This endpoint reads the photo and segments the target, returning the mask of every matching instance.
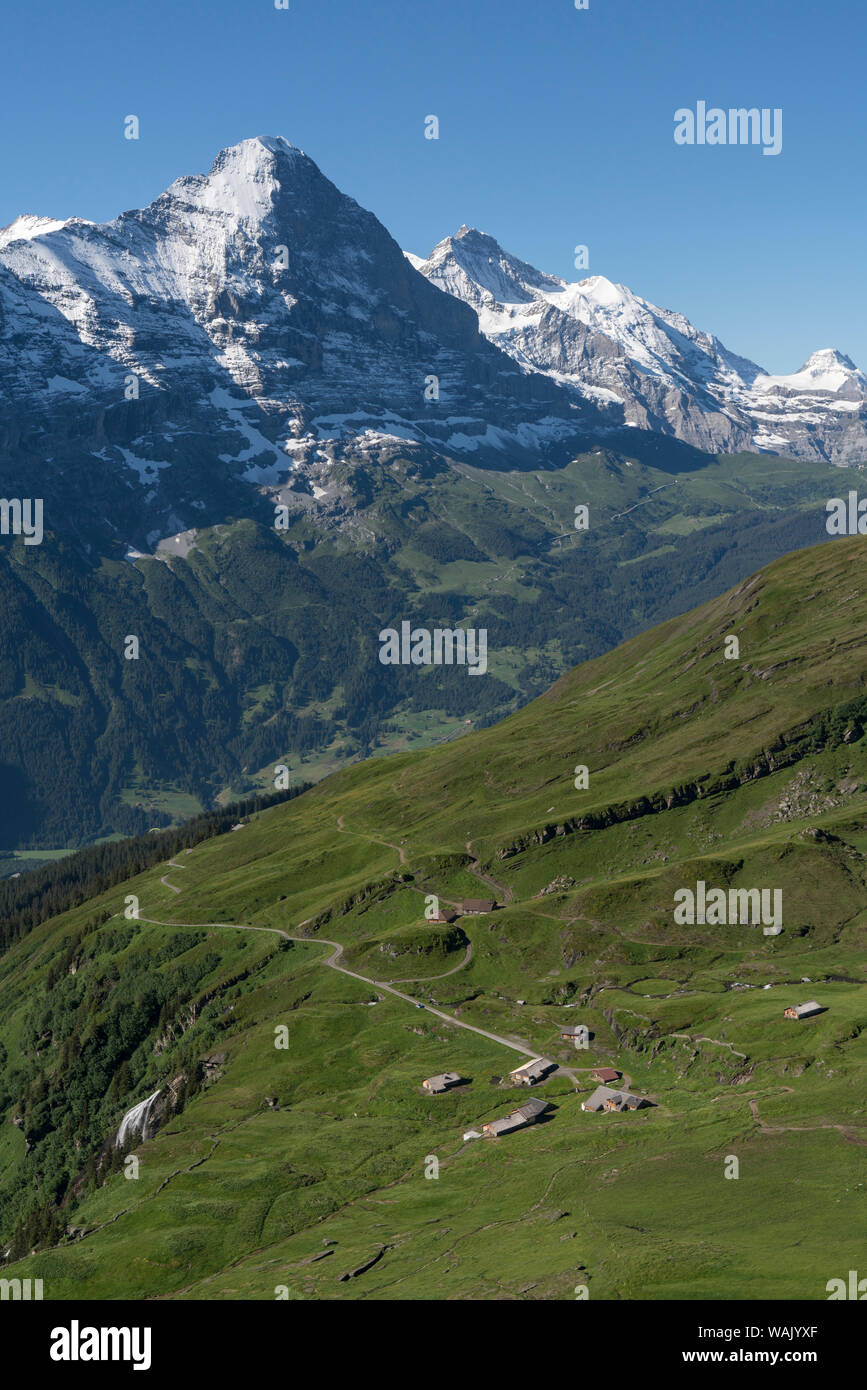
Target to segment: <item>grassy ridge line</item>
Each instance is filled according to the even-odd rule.
[[[226,880],[250,863],[262,878],[286,837],[309,847],[308,859],[320,869],[342,805],[360,831],[402,853],[466,852],[465,829],[488,851],[553,819],[547,804],[537,818],[525,809],[553,801],[562,813],[602,811],[616,799],[638,798],[672,786],[672,773],[695,780],[695,767],[720,774],[737,757],[751,756],[776,741],[780,730],[828,707],[828,688],[850,695],[863,692],[867,667],[867,607],[861,594],[844,612],[856,635],[835,652],[833,638],[813,630],[824,609],[834,609],[851,561],[865,556],[865,542],[859,538],[795,555],[769,568],[775,595],[785,592],[793,658],[766,680],[735,670],[721,659],[721,636],[732,623],[719,621],[732,599],[747,606],[741,653],[752,640],[748,614],[768,591],[769,579],[755,577],[730,595],[569,674],[541,699],[495,728],[469,735],[459,745],[365,764],[332,776],[289,806],[272,809],[220,847],[209,876],[216,897]],[[677,641],[709,644],[720,646],[705,656],[705,672],[692,654],[682,661],[681,680],[654,694],[647,692],[661,676]],[[653,756],[659,742],[641,704],[653,700],[653,724],[665,728],[675,717],[664,701],[678,709],[685,703],[678,693],[687,680],[693,697],[676,733],[663,733],[666,753]],[[576,794],[570,783],[577,744],[591,768],[590,792]],[[805,614],[802,577],[812,589],[823,578],[832,597]],[[294,902],[315,912],[309,892],[288,896],[286,914],[291,915]],[[337,895],[330,883],[320,901],[323,908]],[[579,737],[573,732],[578,707],[584,708]],[[639,712],[627,723],[624,710],[635,706]],[[751,747],[745,750],[743,730],[748,728]],[[812,657],[818,656],[819,677],[813,674]],[[206,841],[198,852],[217,853]],[[769,656],[761,650],[762,671]]]
[[[856,575],[867,557],[867,540],[858,536],[785,557],[721,597],[571,671],[539,699],[492,728],[467,735],[460,743],[352,767],[322,782],[303,799],[303,811],[363,792],[364,806],[352,806],[353,825],[396,841],[412,853],[461,852],[469,839],[482,859],[491,857],[504,843],[548,825],[724,774],[729,767],[762,756],[785,733],[837,704],[863,697],[867,684],[867,601]],[[576,793],[571,770],[580,762],[590,767],[590,791]],[[724,660],[724,638],[731,633],[740,638],[741,661]]]

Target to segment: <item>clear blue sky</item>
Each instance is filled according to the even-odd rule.
[[[836,346],[867,368],[864,274],[867,0],[590,0],[590,10],[576,11],[573,0],[289,0],[288,11],[277,11],[272,0],[84,0],[80,6],[47,2],[5,8],[1,87],[0,226],[22,212],[105,219],[149,201],[180,174],[206,171],[217,149],[250,135],[279,133],[305,149],[334,182],[376,213],[404,248],[422,254],[464,222],[495,235],[505,247],[548,271],[574,279],[573,246],[588,244],[591,268],[668,308],[674,307],[771,371],[793,371],[814,348]],[[712,105],[784,108],[784,152],[769,158],[753,147],[676,147],[673,112],[700,100]],[[439,142],[423,139],[423,118],[432,113],[442,122]],[[141,140],[123,139],[123,117],[140,116]]]

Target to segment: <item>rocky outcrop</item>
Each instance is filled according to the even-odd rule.
[[[557,824],[538,827],[497,850],[497,860],[508,859],[531,846],[544,844],[556,837],[600,829],[682,806],[763,778],[801,761],[807,754],[853,742],[862,737],[867,720],[867,701],[857,701],[821,714],[811,721],[781,734],[772,748],[763,750],[715,775],[708,774],[689,784],[682,784],[633,801],[612,804],[595,812]],[[810,788],[809,775],[795,779],[769,819],[786,820],[820,812],[838,804],[859,785],[853,782],[847,793],[842,785],[837,796],[829,796]]]

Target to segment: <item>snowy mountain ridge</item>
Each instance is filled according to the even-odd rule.
[[[838,462],[852,461],[867,454],[867,377],[844,355],[832,349],[819,350],[796,374],[771,376],[754,363],[729,351],[716,337],[700,331],[682,314],[661,308],[599,275],[572,284],[540,271],[505,251],[494,238],[464,225],[455,236],[439,242],[427,260],[412,255],[412,265],[442,289],[471,305],[478,315],[481,331],[526,369],[543,372],[587,399],[621,404],[629,424],[672,434],[702,449],[752,448]]]
[[[326,442],[383,434],[462,452],[540,451],[576,433],[595,414],[564,394],[543,375],[529,377],[479,333],[476,316],[456,298],[443,295],[415,270],[378,220],[331,184],[307,155],[283,139],[265,136],[243,141],[219,153],[207,175],[181,177],[148,206],[100,225],[77,219],[19,218],[0,235],[0,400],[26,409],[72,394],[102,410],[114,408],[132,390],[182,393],[188,410],[195,406],[216,416],[209,433],[242,434],[243,450],[227,438],[218,456],[252,465],[251,481],[277,483]],[[425,393],[431,379],[437,382],[435,397]]]
[[[48,459],[67,477],[114,473],[130,497],[130,519],[146,503],[148,525],[124,530],[139,543],[208,523],[238,484],[318,499],[336,451],[364,456],[415,445],[437,454],[534,466],[563,459],[627,425],[669,436],[707,452],[761,450],[844,463],[867,455],[867,378],[843,354],[823,349],[790,377],[769,375],[690,323],[598,275],[570,284],[506,253],[493,238],[464,226],[424,260],[404,253],[375,216],[335,187],[304,152],[280,137],[259,136],[220,150],[207,174],[180,177],[153,202],[103,224],[25,214],[0,231],[0,396],[3,439],[37,465]]]

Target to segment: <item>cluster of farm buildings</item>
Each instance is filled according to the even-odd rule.
[[[645,1097],[639,1097],[627,1091],[614,1089],[607,1083],[619,1080],[621,1074],[611,1067],[597,1067],[590,1070],[590,1078],[601,1083],[582,1103],[582,1110],[591,1112],[606,1110],[628,1111],[646,1107],[655,1103]],[[533,1124],[551,1108],[550,1103],[537,1098],[532,1098],[504,1116],[483,1124],[481,1131],[467,1131],[464,1138],[487,1137],[497,1138]],[[534,1058],[515,1069],[508,1076],[512,1085],[534,1086],[557,1069],[557,1064],[545,1058]],[[425,1079],[421,1085],[428,1094],[440,1094],[464,1083],[464,1078],[457,1072],[447,1072]]]
[[[599,1083],[593,1092],[580,1103],[584,1112],[629,1112],[654,1106],[656,1102],[645,1096],[640,1096],[615,1085],[621,1079],[621,1073],[612,1067],[601,1066],[590,1069],[589,1077]],[[485,1137],[499,1138],[536,1123],[551,1107],[550,1103],[534,1097],[507,1114],[482,1125],[481,1131],[471,1130],[464,1133],[464,1139]],[[508,1074],[511,1085],[533,1086],[543,1081],[557,1069],[557,1064],[544,1057],[535,1057],[524,1063]],[[463,1084],[465,1079],[457,1072],[447,1072],[423,1080],[422,1087],[428,1094],[440,1094]],[[821,1013],[825,1008],[812,999],[802,1004],[785,1007],[784,1018],[797,1020]],[[587,1033],[586,1027],[580,1026],[561,1029],[561,1038],[573,1041]]]

